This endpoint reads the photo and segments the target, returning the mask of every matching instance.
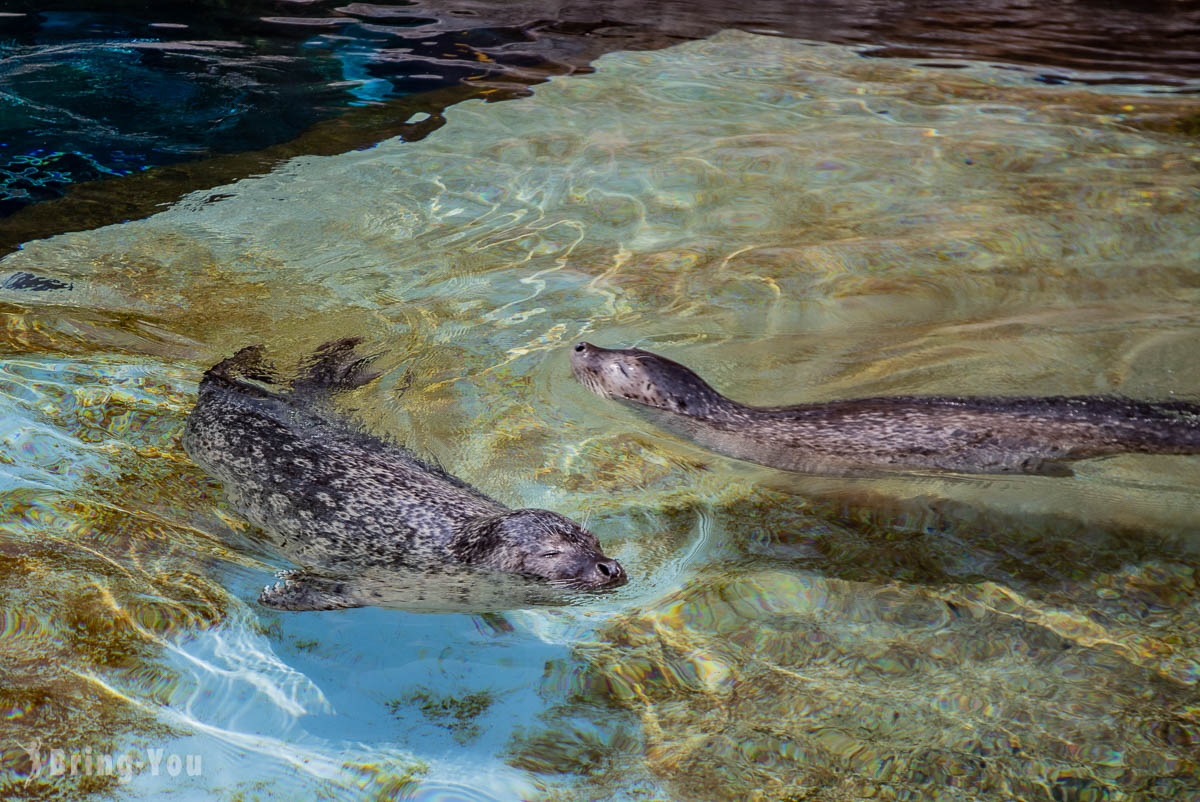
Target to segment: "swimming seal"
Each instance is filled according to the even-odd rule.
[[[262,593],[259,602],[284,609],[306,610],[361,606],[399,595],[424,609],[455,609],[479,595],[472,590],[494,578],[501,586],[593,590],[624,585],[627,576],[619,563],[604,556],[594,535],[560,514],[540,509],[510,509],[436,466],[424,462],[405,449],[362,430],[329,407],[331,396],[377,378],[367,370],[373,358],[355,355],[356,338],[323,345],[309,361],[307,370],[285,392],[269,388],[274,376],[259,347],[248,347],[206,371],[183,435],[183,447],[196,463],[222,482],[233,507],[277,539],[277,545],[305,569]],[[484,607],[504,607],[492,593]]]
[[[778,407],[750,407],[722,396],[690,369],[669,359],[640,349],[605,349],[582,341],[574,347],[570,361],[577,380],[599,395],[627,402],[658,424],[719,453],[763,465],[801,472],[850,475],[873,470],[928,469],[967,473],[1072,474],[1064,462],[1120,453],[1200,454],[1200,405],[1182,402],[1143,402],[1104,396],[1017,397],[875,397]]]

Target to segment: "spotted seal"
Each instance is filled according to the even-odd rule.
[[[1118,453],[1200,454],[1200,405],[1183,402],[1146,402],[1103,396],[1013,397],[975,397],[907,396],[862,398],[778,407],[753,407],[725,398],[685,365],[640,349],[605,349],[583,341],[574,346],[570,361],[577,380],[599,395],[629,403],[659,425],[725,455],[768,466],[801,472],[845,475],[879,470],[935,470],[968,473],[1072,474],[1065,462]]]
[[[495,609],[546,601],[541,592],[505,597],[479,587],[598,590],[625,584],[623,566],[603,554],[595,536],[564,516],[542,509],[510,509],[435,465],[421,460],[404,448],[369,433],[331,409],[331,396],[377,378],[368,368],[373,358],[356,356],[357,338],[323,345],[309,361],[308,369],[286,390],[273,389],[274,374],[258,346],[246,348],[209,369],[200,384],[198,400],[186,423],[183,446],[196,463],[222,482],[232,506],[273,537],[280,549],[304,568],[261,594],[262,604],[292,610],[329,609],[407,600],[423,609],[456,609],[476,602]]]

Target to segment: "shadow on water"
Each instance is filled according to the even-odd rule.
[[[1171,537],[1156,527],[1108,525],[1052,513],[1012,515],[965,501],[929,496],[903,499],[867,493],[852,499],[825,495],[788,496],[762,487],[752,496],[733,501],[713,511],[686,509],[674,511],[668,518],[684,522],[699,514],[711,516],[727,534],[737,557],[729,563],[731,571],[752,564],[774,564],[852,582],[939,585],[998,582],[1020,591],[1047,594],[1096,574],[1110,574],[1127,564],[1140,564],[1152,558],[1192,560],[1200,553],[1200,543],[1189,543],[1186,529]]]

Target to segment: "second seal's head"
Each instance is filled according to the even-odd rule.
[[[576,379],[598,395],[633,402],[655,408],[692,416],[705,416],[724,403],[725,399],[690,369],[665,357],[639,349],[606,349],[583,341],[572,347],[571,366]]]

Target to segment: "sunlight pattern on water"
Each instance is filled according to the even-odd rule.
[[[83,745],[165,744],[203,753],[209,768],[187,788],[219,797],[248,792],[473,799],[572,796],[703,798],[1179,799],[1199,793],[1200,459],[1133,455],[1078,464],[1075,478],[914,476],[871,480],[792,476],[729,461],[667,436],[580,388],[568,375],[566,349],[582,335],[602,345],[643,345],[685,362],[739,401],[768,404],[874,394],[1115,392],[1143,398],[1196,397],[1200,148],[1172,126],[1196,111],[1179,100],[1038,86],[1015,73],[979,67],[951,71],[861,58],[847,49],[730,32],[661,52],[604,56],[595,74],[554,80],[521,102],[458,105],[434,137],[328,158],[298,158],[272,173],[195,195],[147,220],[31,243],[0,266],[69,282],[71,290],[0,290],[8,365],[0,379],[7,442],[0,590],[12,603],[0,647],[27,671],[24,685],[1,697],[14,736]],[[512,506],[544,506],[583,520],[630,573],[630,586],[587,605],[476,617],[370,609],[308,614],[272,614],[252,601],[281,562],[223,502],[220,488],[185,459],[177,440],[201,368],[249,343],[264,343],[285,370],[321,342],[352,334],[379,346],[383,378],[345,400],[358,415]],[[183,787],[141,772],[129,787],[142,797]],[[19,751],[3,753],[7,771],[29,771]]]

